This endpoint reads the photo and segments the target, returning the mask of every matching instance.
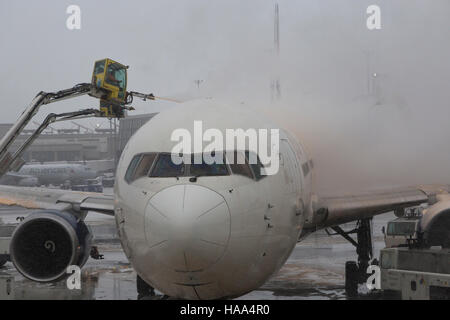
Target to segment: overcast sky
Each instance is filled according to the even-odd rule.
[[[128,89],[164,96],[213,96],[229,103],[241,103],[266,110],[282,125],[292,130],[305,145],[316,162],[317,181],[322,189],[369,187],[390,184],[450,182],[450,45],[450,0],[279,0],[281,49],[279,62],[275,57],[273,47],[273,30],[274,0],[233,0],[61,1],[16,1],[0,0],[0,56],[2,68],[0,80],[0,123],[13,122],[38,92],[64,89],[81,82],[89,82],[94,60],[109,57],[130,66]],[[50,111],[57,112],[97,106],[99,101],[86,97],[45,107],[39,117]],[[381,7],[382,30],[369,31],[366,26],[366,7],[374,3]],[[66,9],[71,3],[81,7],[81,30],[67,30],[66,25]],[[171,103],[136,102],[137,113],[147,113],[173,107]],[[270,81],[275,75],[280,77],[283,100],[271,104]],[[194,83],[197,78],[204,81],[199,90]],[[91,125],[102,121],[90,120]]]

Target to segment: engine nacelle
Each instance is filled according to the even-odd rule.
[[[47,282],[56,280],[64,276],[69,265],[76,265],[82,267],[89,257],[92,236],[88,228],[83,221],[79,221],[70,213],[53,210],[46,210],[32,213],[17,226],[13,233],[10,245],[10,252],[11,260],[18,271],[24,276],[32,280],[42,282]]]
[[[427,246],[441,246],[444,248],[450,248],[450,200],[441,200],[432,206],[428,208],[423,211],[423,215],[420,224],[420,228],[423,234],[423,238]]]

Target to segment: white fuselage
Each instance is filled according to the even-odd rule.
[[[236,297],[258,288],[285,263],[297,242],[306,218],[310,215],[311,189],[311,171],[309,161],[301,145],[286,132],[280,129],[280,164],[277,174],[266,176],[258,181],[244,176],[233,174],[225,176],[202,176],[193,181],[188,177],[154,177],[144,176],[130,183],[124,178],[131,161],[136,154],[150,152],[172,152],[171,132],[178,128],[192,129],[192,123],[196,120],[202,120],[205,127],[218,129],[223,131],[229,128],[276,128],[253,112],[217,105],[210,101],[188,103],[176,109],[160,113],[140,129],[130,140],[121,157],[116,175],[115,196],[115,216],[124,251],[140,277],[165,294],[173,297],[192,299],[212,299]]]

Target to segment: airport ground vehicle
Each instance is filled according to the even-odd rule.
[[[9,247],[11,236],[15,228],[18,224],[14,223],[15,224],[1,225],[0,230],[0,267],[4,265],[6,262],[10,260],[9,249]]]
[[[102,179],[102,183],[103,187],[108,188],[112,188],[114,186],[115,178],[114,176],[103,176]]]
[[[443,228],[437,228],[430,233],[429,227],[431,219],[436,210],[428,209],[424,206],[406,208],[403,212],[396,211],[397,218],[387,223],[387,228],[383,228],[386,248],[380,250],[379,261],[375,259],[370,263],[379,266],[379,289],[369,293],[378,295],[407,300],[416,299],[422,300],[431,299],[450,299],[450,252],[448,240],[449,231],[446,222],[442,221]],[[358,283],[363,283],[370,271],[365,272],[364,268],[359,270],[357,262],[348,261],[346,265],[346,290],[349,296],[358,296]],[[450,213],[443,212],[443,216]]]
[[[437,299],[441,297],[450,298],[448,290],[450,275],[449,227],[447,220],[450,213],[439,206],[435,207],[429,207],[425,204],[394,211],[397,218],[387,223],[387,228],[383,227],[383,232],[385,240],[385,248],[380,251],[379,260],[375,258],[371,261],[373,250],[371,243],[372,235],[368,232],[362,234],[357,231],[359,243],[366,243],[365,247],[356,246],[359,258],[358,262],[350,261],[346,262],[345,283],[346,291],[349,296],[358,296],[358,284],[364,284],[368,276],[367,269],[370,265],[379,265],[381,269],[381,289],[387,294],[396,292],[398,297],[406,299]],[[367,258],[361,261],[361,257]]]
[[[87,181],[86,179],[86,184],[78,185],[74,185],[70,188],[74,191],[97,192],[98,193],[104,192],[103,191],[103,185],[96,179],[88,179]]]
[[[394,220],[388,222],[385,237],[386,248],[380,251],[381,289],[384,291],[395,291],[399,293],[402,299],[450,299],[450,252],[445,241],[435,242],[431,247],[426,241],[422,224],[423,214],[427,210],[423,207],[414,207],[406,210],[404,215]]]
[[[386,248],[395,247],[407,246],[410,241],[417,241],[420,237],[420,221],[422,214],[423,207],[414,207],[406,209],[404,215],[399,217],[396,219],[388,222],[387,228],[383,228],[383,233],[385,238],[385,242]]]
[[[401,299],[406,300],[450,299],[450,249],[444,249],[440,248],[432,249],[413,248],[403,247],[397,247],[395,248],[385,248],[380,251],[380,276],[381,290],[386,291],[395,291],[400,293]]]

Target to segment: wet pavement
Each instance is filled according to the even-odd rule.
[[[5,298],[16,299],[94,299],[137,300],[136,283],[136,274],[124,254],[118,241],[113,217],[94,214],[89,214],[87,222],[93,230],[95,244],[104,256],[104,260],[95,260],[90,258],[82,270],[81,290],[68,290],[66,284],[66,280],[48,284],[36,283],[25,278],[17,272],[11,262],[6,263],[4,267],[0,269],[0,286],[9,278],[10,294]],[[297,245],[287,262],[279,272],[270,279],[260,288],[239,298],[239,300],[254,299],[346,299],[344,288],[344,276],[345,262],[349,260],[356,260],[355,247],[339,236],[328,236],[323,230],[310,236]],[[394,214],[389,213],[374,218],[373,222],[375,258],[384,244],[381,228],[390,220],[394,218]],[[0,207],[0,218],[5,222],[13,222],[18,215],[27,215],[29,211],[17,208]],[[347,224],[343,229],[351,229],[355,224]]]

